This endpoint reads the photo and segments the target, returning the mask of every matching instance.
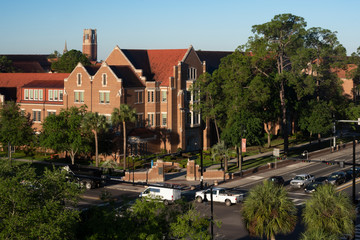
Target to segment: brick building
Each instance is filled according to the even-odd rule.
[[[129,137],[134,142],[145,143],[147,152],[158,152],[163,148],[170,152],[175,152],[178,148],[189,150],[195,150],[200,148],[202,135],[204,149],[208,149],[211,144],[211,132],[209,124],[204,124],[204,131],[200,128],[201,118],[199,113],[193,110],[191,106],[196,100],[193,92],[189,91],[192,85],[200,75],[206,71],[211,72],[218,67],[221,58],[232,52],[219,52],[197,51],[191,46],[187,49],[149,50],[140,50],[120,49],[117,45],[102,64],[83,66],[80,62],[71,73],[62,74],[54,73],[0,74],[0,85],[4,86],[8,82],[12,82],[14,89],[13,97],[9,98],[7,93],[4,100],[14,100],[20,104],[22,110],[31,114],[36,131],[41,131],[41,123],[49,114],[57,114],[63,108],[86,105],[89,111],[98,112],[109,119],[114,108],[119,108],[121,104],[127,104],[136,109],[137,115],[137,122],[130,129]],[[83,52],[94,62],[97,58],[97,39],[96,30],[90,29],[85,29],[83,39]]]
[[[203,133],[200,127],[201,118],[199,113],[193,110],[191,106],[196,100],[193,92],[189,91],[193,83],[207,68],[206,59],[211,60],[209,67],[213,68],[220,63],[220,58],[231,52],[196,52],[192,46],[187,49],[155,50],[138,50],[120,49],[117,45],[103,63],[99,66],[86,67],[79,63],[76,67],[64,81],[64,107],[87,105],[89,110],[109,117],[114,108],[119,108],[121,104],[127,104],[136,109],[137,115],[137,122],[135,128],[146,127],[154,132],[155,139],[147,142],[147,149],[152,152],[157,152],[163,149],[174,153],[178,148],[189,150],[195,150],[200,148],[200,137],[203,135],[203,145],[205,149],[210,148],[210,129],[207,125]],[[135,131],[129,136],[136,137],[136,132],[141,135],[141,131]]]

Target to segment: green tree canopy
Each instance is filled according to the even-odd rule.
[[[52,70],[56,72],[63,73],[71,73],[76,66],[80,61],[84,66],[86,66],[91,64],[88,58],[82,52],[73,49],[67,52],[61,56],[58,60],[53,62],[51,66]]]
[[[0,56],[0,73],[8,73],[15,72],[15,68],[14,68],[11,60],[10,60],[5,56]]]
[[[46,147],[52,149],[56,151],[68,151],[70,155],[72,163],[73,165],[75,162],[75,155],[79,152],[84,151],[89,149],[88,140],[85,136],[83,127],[84,116],[86,112],[86,108],[84,107],[79,108],[75,107],[71,107],[70,109],[64,109],[57,115],[51,115],[46,118],[42,124],[42,131],[40,135],[40,142],[41,146]]]
[[[275,239],[275,235],[282,233],[285,234],[292,232],[296,224],[296,209],[293,202],[288,198],[286,190],[282,187],[278,187],[272,182],[268,181],[264,181],[263,184],[258,185],[251,189],[248,196],[245,199],[243,206],[242,212],[246,227],[251,235],[261,237]]]
[[[14,102],[6,102],[0,109],[0,141],[5,145],[9,144],[12,146],[20,146],[28,144],[34,140],[34,132],[32,128],[33,123],[30,119],[30,114],[24,116],[20,110],[19,105]]]
[[[356,217],[355,208],[346,194],[342,192],[337,192],[335,187],[331,185],[323,185],[317,189],[317,191],[312,195],[311,199],[307,200],[303,214],[303,218],[306,228],[303,239],[309,239],[313,232],[321,232],[330,237],[325,239],[339,239],[344,234],[353,234],[354,227],[353,222]]]
[[[71,205],[75,205],[79,197],[80,191],[76,184],[66,181],[66,173],[60,170],[48,170],[47,168],[41,177],[37,177],[35,170],[28,165],[24,165],[13,167],[0,162],[0,199],[1,203],[0,212],[0,239],[74,239],[76,223],[79,221],[79,212],[74,209],[67,209],[64,202]]]

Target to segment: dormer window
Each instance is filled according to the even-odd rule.
[[[80,73],[78,73],[77,76],[77,86],[81,86],[82,82],[82,77]]]
[[[105,86],[107,86],[107,76],[108,75],[104,74],[102,76],[102,84],[103,88]]]

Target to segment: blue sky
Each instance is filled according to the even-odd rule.
[[[248,37],[252,35],[251,26],[268,22],[277,14],[290,13],[303,17],[307,23],[309,27],[319,27],[337,31],[337,37],[351,55],[360,45],[360,16],[358,12],[360,8],[360,0],[345,0],[341,1],[329,0],[207,0],[106,0],[102,1],[88,0],[64,0],[60,1],[50,0],[17,0],[7,1],[3,0],[0,9],[0,54],[49,54],[55,50],[62,52],[66,41],[69,50],[73,49],[82,50],[82,39],[83,29],[88,28],[97,29],[98,39],[98,60],[104,60],[116,45],[123,49],[169,49],[188,48],[191,44],[196,49],[209,50],[230,51],[247,42]]]

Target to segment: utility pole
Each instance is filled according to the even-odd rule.
[[[213,188],[211,185],[210,191],[211,191],[210,195],[211,193],[211,238],[212,240],[214,239],[213,226]]]
[[[356,189],[355,180],[355,167],[356,163],[355,158],[355,150],[356,146],[355,135],[353,138],[353,164],[352,169],[353,167],[352,171],[353,175],[352,180],[352,195],[353,203],[356,204],[356,200],[355,187]]]

